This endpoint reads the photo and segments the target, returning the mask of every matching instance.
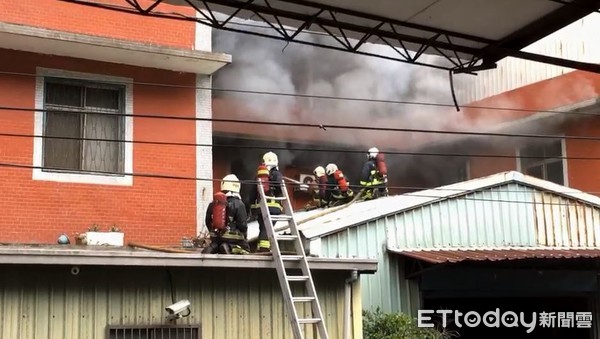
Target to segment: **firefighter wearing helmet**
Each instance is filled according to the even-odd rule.
[[[383,196],[387,196],[388,192],[387,187],[387,167],[385,161],[384,154],[375,147],[373,147],[368,150],[367,156],[367,160],[362,168],[360,184],[363,190],[363,199],[368,200]]]
[[[325,168],[327,179],[326,200],[329,201],[328,205],[333,206],[340,205],[349,202],[353,198],[354,194],[352,190],[350,189],[350,185],[348,181],[341,170],[334,163],[330,163]]]
[[[266,196],[279,197],[283,196],[282,186],[283,176],[278,167],[278,158],[276,154],[272,152],[266,152],[262,158],[262,163],[257,170],[257,176],[258,184],[262,185]],[[260,207],[260,199],[256,185],[250,200],[254,202],[251,207],[251,213],[256,216],[259,226],[259,234],[257,248],[257,252],[270,252],[270,242],[265,228],[265,224]],[[267,203],[270,215],[278,215],[282,213],[283,208],[280,202],[275,200],[268,200]],[[277,223],[273,220],[273,227]]]
[[[248,254],[250,250],[247,240],[247,215],[246,208],[240,197],[241,183],[235,174],[229,174],[222,179],[220,191],[214,194],[213,200],[209,205],[206,212],[205,222],[210,234],[211,241],[210,245],[205,248],[202,253],[241,254]]]
[[[316,207],[322,207],[327,206],[328,202],[327,197],[327,182],[328,178],[327,177],[325,167],[319,166],[313,170],[313,174],[315,178],[315,184],[314,188],[312,192],[312,199]]]

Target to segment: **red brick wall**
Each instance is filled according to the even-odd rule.
[[[157,244],[178,243],[182,236],[196,234],[195,200],[195,181],[157,178],[134,177],[133,186],[119,186],[63,183],[32,180],[32,170],[0,166],[0,207],[0,242],[55,242],[58,235],[64,232],[69,235],[87,230],[90,225],[97,223],[106,228],[115,223],[125,232],[126,240]],[[196,84],[194,75],[108,64],[5,50],[0,50],[0,71],[34,74],[36,66],[92,73],[102,70],[103,74],[133,78],[136,82],[148,82],[190,86]],[[133,172],[195,177],[195,147],[133,144]],[[175,88],[134,85],[134,113],[195,117],[195,91],[191,88]],[[195,143],[195,121],[134,118],[133,127],[134,140]],[[35,77],[0,74],[0,106],[34,108]],[[33,138],[0,137],[0,162],[32,165],[33,153]],[[33,112],[24,112],[0,110],[0,133],[33,134]]]
[[[169,19],[154,18],[81,5],[54,0],[23,0],[21,1],[0,1],[0,21],[58,30],[142,42],[168,46],[172,46],[191,49],[194,45],[195,24],[191,22]],[[161,4],[157,7],[157,11],[168,12],[175,12],[194,17],[194,10],[189,6],[174,6]],[[100,0],[99,3],[107,3],[131,7],[123,0]],[[141,0],[142,6],[147,7],[150,1]]]

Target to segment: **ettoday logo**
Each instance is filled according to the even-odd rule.
[[[443,328],[447,328],[449,319],[451,319],[456,327],[461,328],[464,326],[471,327],[485,326],[491,328],[498,328],[501,326],[509,328],[524,327],[526,333],[530,333],[534,331],[537,326],[547,328],[561,327],[562,328],[591,328],[592,324],[592,312],[532,312],[529,315],[524,312],[515,312],[511,311],[501,312],[499,308],[494,309],[496,310],[486,312],[483,315],[476,311],[462,312],[455,310],[418,310],[418,327],[434,327],[435,325],[431,322],[434,314],[441,315],[442,322],[441,324]]]

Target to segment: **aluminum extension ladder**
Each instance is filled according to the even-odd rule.
[[[285,183],[282,179],[281,185],[283,197],[276,197],[266,196],[262,185],[258,182],[258,190],[262,215],[271,246],[271,251],[274,259],[279,280],[295,339],[304,339],[304,326],[309,325],[317,326],[320,339],[329,339],[323,316],[302,242],[293,213],[293,209]],[[283,207],[282,215],[270,215],[266,199],[280,201]],[[277,235],[274,229],[273,221],[288,222],[291,235]],[[291,255],[281,253],[278,241],[294,241],[295,254]],[[297,306],[311,302],[312,318],[300,318]],[[284,262],[298,262],[301,270],[301,275],[289,275],[285,266]],[[293,296],[291,283],[304,283],[305,296]]]

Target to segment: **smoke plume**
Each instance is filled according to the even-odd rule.
[[[213,51],[229,53],[233,58],[232,63],[216,73],[213,79],[214,96],[213,111],[215,117],[245,120],[413,129],[486,132],[496,130],[500,122],[528,116],[531,112],[463,110],[457,112],[453,106],[448,72],[440,70],[372,57],[286,42],[244,34],[213,30]],[[306,143],[330,148],[335,145],[367,149],[373,146],[401,151],[419,151],[430,145],[466,139],[462,144],[456,143],[448,152],[461,153],[462,149],[478,146],[510,146],[523,141],[504,138],[468,138],[458,135],[362,130],[307,128],[214,122],[216,133],[239,135],[247,134],[259,139]],[[578,81],[577,86],[583,88],[556,89],[557,84],[548,81],[548,93],[537,93],[523,97],[509,95],[505,100],[496,100],[495,106],[510,109],[545,105],[535,101],[570,102],[577,101],[570,93],[576,93],[578,97],[595,89],[587,81]],[[352,168],[345,169],[356,183],[365,154],[310,152],[278,152],[281,166],[298,164],[325,165],[330,162],[341,164],[351,164]],[[443,175],[450,160],[459,162],[465,159],[432,157],[416,162],[413,156],[393,156],[386,159],[395,172],[412,172],[432,178]],[[546,133],[557,124],[555,119],[550,127],[541,122],[535,124],[534,129],[524,130],[517,125],[503,132],[532,133]],[[261,150],[254,152],[241,152],[239,155],[249,167],[244,170],[252,175]],[[383,45],[369,44],[363,49],[371,53],[397,57],[396,52]],[[462,97],[461,89],[468,87],[471,75],[454,75],[456,97]],[[305,41],[332,42],[328,36],[303,34],[299,37]],[[423,55],[421,62],[442,65],[447,61],[441,57]],[[310,98],[316,96],[369,99],[369,101]],[[228,90],[280,93],[285,95],[242,93]],[[420,102],[424,105],[404,104],[396,102]],[[268,31],[272,28],[254,28],[254,31]],[[384,103],[375,101],[394,101],[397,103]]]
[[[377,58],[303,45],[243,34],[214,30],[214,50],[233,55],[233,62],[215,75],[213,84],[215,88],[288,94],[287,96],[263,95],[220,91],[215,92],[214,111],[215,117],[251,120],[379,127],[434,129],[455,129],[464,123],[464,115],[453,108],[448,73],[445,71]],[[263,126],[229,125],[223,129],[255,128],[291,140],[325,140],[331,143],[361,145],[389,143],[391,137],[396,149],[432,140],[434,136],[430,134],[390,133],[334,129],[298,128]],[[431,104],[447,104],[451,107],[441,107],[346,100],[334,100],[305,97],[314,95],[332,97],[360,98],[375,100],[421,102]],[[386,46],[372,44],[364,47],[367,52],[397,57],[397,53]],[[306,34],[300,38],[305,40],[329,42],[329,37]],[[442,64],[445,58],[423,55],[423,62]],[[456,76],[457,89],[464,76]],[[253,28],[258,32],[265,28]]]

